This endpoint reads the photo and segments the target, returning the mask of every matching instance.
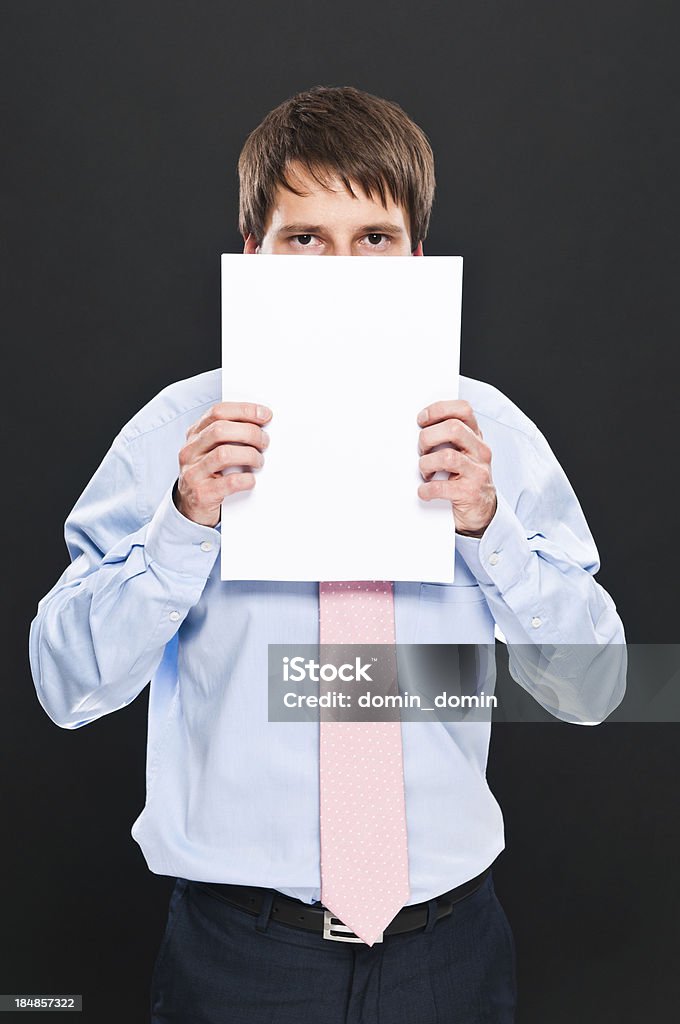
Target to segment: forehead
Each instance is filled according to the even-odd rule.
[[[338,176],[329,171],[320,174],[326,184],[321,184],[300,164],[294,163],[288,170],[287,179],[296,192],[291,191],[283,186],[278,186],[267,220],[266,230],[273,229],[282,224],[313,217],[315,223],[322,221],[351,221],[364,222],[367,218],[393,221],[396,226],[407,229],[407,215],[402,206],[395,203],[390,195],[386,193],[386,206],[382,204],[378,195],[369,198],[358,182],[351,181],[354,197],[346,188]]]

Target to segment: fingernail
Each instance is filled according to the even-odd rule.
[[[427,414],[426,410],[423,410],[418,414],[417,421],[420,425],[421,424],[425,422],[427,418]]]
[[[257,412],[258,418],[263,419],[268,419],[271,415],[271,410],[267,407],[259,405],[257,407]]]
[[[262,432],[263,442],[263,447],[266,449],[269,445],[270,441],[270,437],[267,432],[263,430]]]

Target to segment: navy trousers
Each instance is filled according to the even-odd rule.
[[[480,889],[455,905],[452,914],[435,923],[434,901],[430,901],[427,927],[413,932],[387,936],[374,946],[330,941],[313,932],[290,927],[270,918],[270,901],[266,900],[259,918],[230,905],[192,881],[177,879],[170,901],[167,926],[154,967],[151,988],[151,1024],[371,1024],[513,1024],[516,995],[514,941],[509,923],[496,895],[490,872]]]

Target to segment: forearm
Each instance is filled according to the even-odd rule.
[[[587,568],[539,534],[528,537],[518,517],[500,494],[496,514],[480,539],[456,535],[457,548],[478,581],[496,621],[508,643],[525,644],[611,643],[624,642],[623,627],[612,600]]]
[[[76,559],[40,603],[30,630],[30,661],[38,699],[49,717],[61,727],[75,728],[129,704],[151,678],[167,645],[201,595],[219,550],[220,532],[191,522],[179,513],[167,492],[150,522],[135,532],[121,539],[94,567],[84,553]]]
[[[620,703],[625,690],[626,658],[624,629],[610,595],[597,583],[587,565],[587,545],[578,560],[538,533],[528,537],[517,516],[500,495],[496,514],[481,539],[457,537],[458,550],[474,574],[509,649],[510,668],[514,678],[546,709],[567,721],[600,722]],[[579,538],[573,537],[573,551],[579,548]],[[590,569],[596,569],[596,556]]]

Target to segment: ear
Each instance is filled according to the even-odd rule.
[[[257,254],[259,248],[254,237],[252,233],[250,233],[245,237],[244,244],[244,248],[243,250],[244,254]]]
[[[412,254],[414,256],[424,256],[423,249],[423,244],[421,239]]]

